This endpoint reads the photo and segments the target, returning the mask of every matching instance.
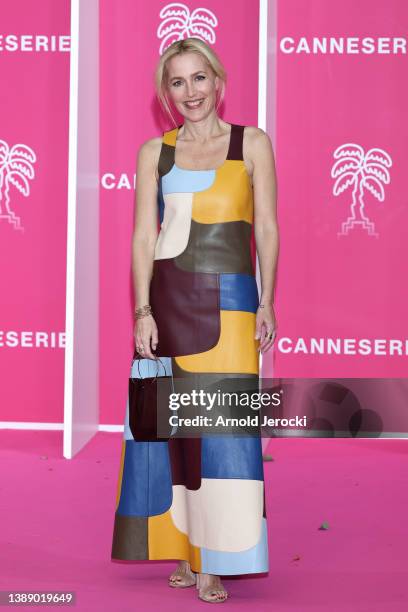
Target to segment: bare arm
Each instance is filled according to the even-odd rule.
[[[137,160],[135,216],[132,243],[132,270],[136,309],[149,303],[149,291],[153,268],[154,252],[158,234],[157,192],[158,188],[156,174],[158,155],[158,139],[150,139],[140,147]],[[143,355],[149,358],[155,358],[150,349],[156,349],[157,339],[157,328],[152,315],[136,320],[135,333],[136,346],[143,346],[144,350]]]
[[[252,134],[251,155],[253,162],[254,216],[254,228],[261,280],[261,290],[260,303],[265,306],[257,312],[257,331],[261,339],[260,349],[264,352],[269,349],[273,343],[276,332],[276,321],[273,307],[274,299],[275,278],[279,248],[279,234],[277,218],[277,184],[274,154],[269,136],[261,129],[255,128]],[[274,333],[273,337],[269,338],[265,337],[267,333]]]

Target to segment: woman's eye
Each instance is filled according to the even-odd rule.
[[[206,78],[206,76],[204,75],[198,75],[194,78],[201,80]],[[173,86],[178,87],[180,85],[181,81],[179,80],[172,83]]]

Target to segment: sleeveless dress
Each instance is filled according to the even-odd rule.
[[[160,230],[156,244],[150,288],[150,302],[158,329],[158,345],[156,351],[167,371],[177,378],[191,377],[198,387],[240,377],[259,382],[259,340],[255,339],[255,322],[259,299],[251,252],[251,237],[253,229],[253,190],[243,159],[244,126],[232,124],[227,158],[220,167],[210,170],[186,170],[175,165],[175,149],[179,127],[164,133],[158,167],[158,202]],[[268,572],[268,548],[261,437],[203,436],[196,438],[173,438],[163,441],[136,441],[129,427],[129,401],[128,397],[118,483],[111,558],[125,560],[188,560],[194,572],[227,575]],[[156,376],[156,361],[139,357],[138,368],[133,360],[130,377]]]

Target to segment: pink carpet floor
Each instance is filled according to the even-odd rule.
[[[274,460],[264,464],[267,492],[270,570],[268,575],[224,578],[223,583],[232,594],[222,609],[260,610],[282,612],[308,612],[326,610],[333,612],[408,612],[408,440],[357,440],[275,439],[267,447]],[[170,589],[165,581],[175,562],[111,562],[110,552],[120,455],[121,434],[99,433],[72,461],[61,458],[62,433],[0,430],[0,590],[75,591],[77,603],[74,609],[82,611],[121,612],[160,610],[206,610],[206,604],[196,599],[196,589]],[[326,521],[328,530],[318,529]],[[36,610],[51,609],[44,606],[35,606]]]

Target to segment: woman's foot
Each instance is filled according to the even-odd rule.
[[[229,595],[222,584],[219,576],[208,574],[197,574],[197,579],[196,584],[198,591],[198,597],[205,602],[216,603],[225,602]]]
[[[174,572],[170,575],[169,580],[169,586],[182,588],[192,586],[196,583],[196,575],[191,569],[189,562],[181,560],[178,566]]]

